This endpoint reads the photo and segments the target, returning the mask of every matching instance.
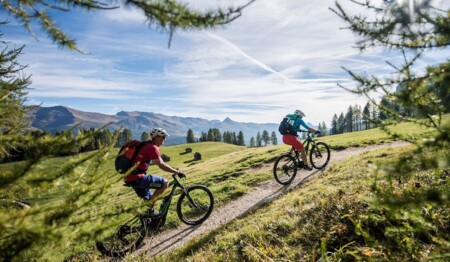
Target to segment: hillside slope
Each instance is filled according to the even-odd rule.
[[[87,129],[92,128],[99,128],[105,126],[110,129],[116,130],[121,127],[130,129],[135,139],[139,139],[143,131],[149,132],[152,128],[161,127],[167,130],[171,135],[166,142],[167,145],[181,144],[186,142],[187,130],[192,129],[197,140],[202,132],[207,133],[210,128],[218,128],[222,133],[226,131],[239,133],[241,130],[248,145],[251,137],[256,137],[257,133],[266,130],[270,133],[278,129],[278,123],[251,123],[234,121],[227,117],[223,121],[217,120],[210,120],[194,117],[185,117],[171,116],[150,112],[129,112],[121,111],[114,115],[110,115],[92,112],[86,112],[63,106],[55,106],[53,107],[38,107],[30,113],[31,127],[53,133],[57,131],[66,130],[75,127],[74,131],[83,128]]]
[[[196,227],[191,227],[183,225],[171,230],[167,230],[157,235],[152,236],[147,239],[144,246],[135,253],[130,255],[127,259],[133,260],[136,256],[145,257],[152,257],[158,254],[169,251],[174,248],[184,245],[194,238],[198,236],[219,228],[233,220],[253,210],[266,203],[270,202],[291,190],[300,186],[306,181],[317,175],[321,174],[321,171],[315,170],[311,171],[301,171],[291,185],[283,187],[274,180],[264,182],[253,188],[245,195],[221,207],[214,210],[210,218],[200,226]],[[345,159],[370,151],[376,150],[382,148],[388,148],[403,147],[410,144],[403,142],[393,142],[393,143],[371,146],[360,148],[350,148],[338,152],[333,150],[330,165]],[[251,173],[271,172],[272,168],[272,164],[267,164],[262,167],[255,169],[250,169],[245,172]]]

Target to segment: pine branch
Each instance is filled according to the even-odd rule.
[[[203,12],[194,10],[177,0],[125,0],[125,4],[137,7],[145,13],[150,26],[163,30],[169,34],[169,38],[168,45],[170,46],[174,34],[179,30],[204,30],[218,27],[230,23],[240,17],[244,9],[257,0],[250,0],[244,5],[237,7],[231,7],[225,10],[220,8]],[[33,37],[37,39],[31,27],[32,21],[38,21],[49,38],[60,47],[84,53],[84,51],[78,48],[75,39],[68,37],[65,31],[55,25],[54,20],[48,13],[49,9],[62,12],[69,12],[76,8],[80,8],[86,10],[109,10],[119,8],[119,6],[112,5],[109,1],[75,0],[54,0],[50,1],[40,0],[31,0],[27,1],[17,0],[1,0],[0,4],[5,10],[13,15],[26,29]]]

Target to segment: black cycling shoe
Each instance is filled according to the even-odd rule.
[[[156,218],[161,217],[162,213],[158,211],[156,211],[152,208],[150,208],[143,214],[141,214],[145,217],[152,218]]]
[[[149,210],[148,213],[149,217],[153,218],[157,218],[161,217],[162,213],[158,211],[153,210]]]
[[[304,167],[304,163],[305,162],[301,161],[297,163],[297,167],[299,168],[303,168]]]
[[[303,169],[309,171],[310,171],[314,169],[308,165],[304,165],[303,168]]]

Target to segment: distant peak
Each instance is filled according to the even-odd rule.
[[[123,111],[118,112],[116,115],[119,116],[128,116],[129,114],[130,113]]]
[[[225,122],[234,122],[231,118],[227,117],[222,121]]]

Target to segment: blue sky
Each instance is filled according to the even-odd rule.
[[[148,26],[140,11],[124,8],[108,11],[60,13],[56,16],[58,24],[77,40],[78,47],[91,53],[87,55],[59,48],[50,41],[37,25],[32,28],[37,38],[33,38],[26,30],[11,17],[8,26],[0,28],[4,33],[2,40],[26,46],[19,62],[28,66],[25,72],[32,80],[28,96],[28,102],[45,106],[62,105],[85,111],[114,114],[120,111],[140,111],[160,113],[173,116],[192,117],[222,120],[227,117],[241,122],[276,123],[286,114],[298,108],[306,112],[306,121],[316,124],[323,121],[329,125],[334,113],[345,112],[350,105],[367,103],[365,98],[355,96],[340,88],[337,83],[352,86],[353,82],[341,66],[377,75],[389,74],[394,71],[385,62],[397,62],[402,58],[396,54],[382,50],[371,50],[362,54],[353,47],[356,40],[350,31],[340,29],[346,26],[329,8],[335,1],[325,0],[307,1],[293,0],[258,0],[245,10],[240,18],[225,27],[205,32],[179,32],[174,35],[170,49],[167,47],[168,35]],[[239,4],[247,1],[229,1],[197,0],[189,1],[190,5],[200,9],[220,5]],[[448,49],[434,52],[427,56],[423,64],[435,64],[449,57]],[[441,5],[446,1],[434,0]]]

